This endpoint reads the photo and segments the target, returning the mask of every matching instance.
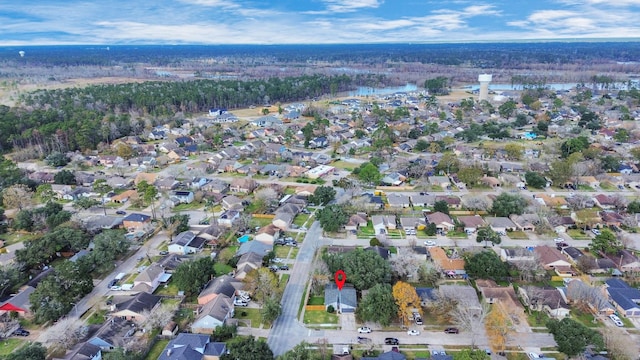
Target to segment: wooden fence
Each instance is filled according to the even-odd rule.
[[[306,305],[305,308],[306,311],[322,311],[326,310],[325,305]]]

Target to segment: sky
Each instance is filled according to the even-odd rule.
[[[638,40],[640,36],[640,0],[506,0],[502,1],[430,0],[100,0],[30,0],[26,1],[2,1],[0,13],[0,46],[27,45],[104,44],[324,44],[328,43],[453,42],[537,40],[623,39]]]

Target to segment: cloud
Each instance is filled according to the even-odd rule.
[[[383,0],[324,0],[327,6],[327,10],[331,12],[353,12],[363,8],[378,8],[383,2]]]

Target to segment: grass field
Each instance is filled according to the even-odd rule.
[[[313,296],[309,298],[308,305],[323,305],[324,303],[324,297],[322,296]]]
[[[582,230],[578,229],[570,229],[566,232],[570,237],[576,240],[589,240],[591,239],[589,235]]]
[[[258,309],[252,308],[244,308],[240,309],[236,309],[235,313],[234,318],[241,320],[239,321],[246,320],[250,320],[252,328],[259,328],[262,321],[261,316]]]
[[[525,232],[521,231],[513,231],[507,233],[507,236],[512,239],[521,239],[528,240],[529,238],[527,234]]]
[[[338,324],[338,315],[329,313],[327,311],[321,310],[310,310],[305,311],[304,318],[304,324]]]
[[[159,358],[162,353],[162,352],[169,342],[168,338],[167,339],[159,340],[154,344],[145,358],[147,360],[155,360]]]
[[[233,269],[231,266],[217,262],[214,264],[214,268],[217,276],[222,275],[230,273]]]
[[[0,358],[2,358],[10,354],[21,346],[24,342],[24,341],[20,339],[11,338],[0,341]]]

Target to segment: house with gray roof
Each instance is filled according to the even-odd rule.
[[[376,357],[362,357],[361,360],[405,360],[406,356],[403,354],[399,352],[393,351],[389,351],[382,353]]]
[[[390,207],[397,208],[406,208],[410,206],[411,204],[409,196],[401,194],[397,194],[393,193],[387,196],[387,201]]]
[[[357,302],[356,289],[350,284],[345,284],[340,291],[334,282],[330,282],[325,287],[325,307],[327,310],[330,305],[339,313],[354,313],[357,306]]]
[[[606,290],[610,300],[616,308],[623,316],[627,317],[640,318],[640,290],[631,286],[621,279],[617,278],[613,278],[605,281]]]
[[[211,334],[215,329],[217,327],[225,324],[227,320],[233,317],[234,311],[233,299],[225,294],[220,294],[211,301],[207,303],[201,308],[198,309],[198,313],[191,327],[193,333]]]
[[[218,296],[223,295],[233,300],[235,299],[236,290],[240,290],[245,286],[241,281],[234,278],[229,275],[222,275],[210,281],[200,293],[198,296],[198,304],[203,305],[210,302]]]
[[[502,234],[506,234],[507,231],[513,231],[517,230],[517,226],[512,220],[507,217],[485,217],[485,221],[491,228],[493,230],[498,233]]]
[[[177,337],[171,340],[164,349],[158,360],[198,360],[209,359],[209,357],[218,357],[226,352],[226,344],[218,342],[210,342],[210,335],[187,333],[179,333]]]
[[[262,256],[265,256],[269,252],[273,250],[273,244],[267,244],[263,242],[252,240],[246,242],[241,244],[238,250],[235,255],[237,256],[241,256],[249,252],[253,252]]]
[[[143,314],[147,311],[151,311],[160,304],[160,297],[146,292],[141,292],[132,296],[127,300],[114,306],[115,310],[112,314],[113,317],[120,318],[140,323],[145,321]]]

